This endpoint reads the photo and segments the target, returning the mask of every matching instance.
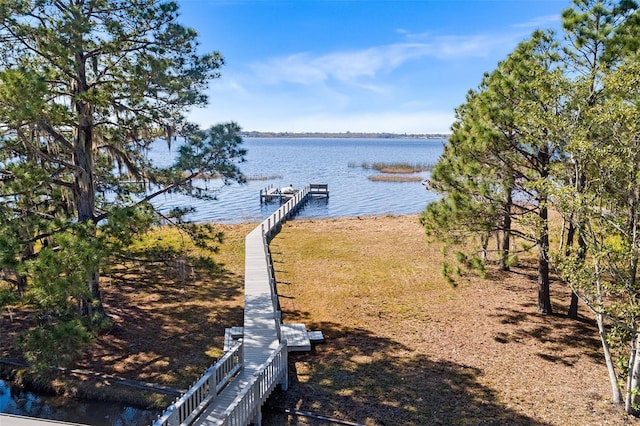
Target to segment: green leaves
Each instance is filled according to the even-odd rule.
[[[101,240],[93,236],[95,232],[90,224],[78,224],[66,231],[57,233],[51,238],[49,243],[39,251],[38,256],[26,262],[24,268],[26,274],[30,279],[31,284],[27,292],[27,298],[36,306],[40,312],[47,312],[56,317],[66,317],[78,311],[79,307],[83,300],[90,297],[89,289],[86,284],[89,276],[98,268],[102,259],[101,254]]]
[[[445,196],[442,201],[428,206],[422,218],[427,234],[437,236],[448,242],[462,243],[473,238],[479,240],[480,245],[467,246],[470,258],[479,259],[477,253],[482,252],[484,262],[488,255],[487,241],[490,234],[497,234],[500,242],[495,250],[502,269],[508,269],[510,239],[512,235],[534,242],[544,254],[540,256],[542,262],[547,260],[548,243],[547,214],[550,185],[549,175],[563,143],[560,124],[564,111],[562,104],[563,88],[567,86],[558,62],[557,44],[550,33],[536,31],[529,40],[524,41],[491,73],[485,75],[477,91],[469,91],[466,103],[458,108],[452,134],[442,156],[431,177],[434,187]],[[548,284],[548,276],[542,279]]]
[[[0,116],[5,117],[10,123],[21,124],[27,122],[38,122],[42,117],[43,113],[46,109],[47,88],[44,78],[36,73],[23,68],[16,69],[7,69],[0,73]]]
[[[21,337],[20,344],[24,352],[25,357],[33,372],[46,371],[52,366],[69,366],[93,340],[93,336],[87,329],[84,323],[78,318],[62,320],[52,323],[45,317],[42,318],[47,322],[40,327],[32,329]]]
[[[574,7],[563,12],[564,39],[560,40],[552,33],[536,31],[490,73],[486,74],[478,90],[470,92],[464,105],[458,108],[452,136],[432,177],[433,187],[443,193],[443,200],[427,207],[421,218],[428,234],[456,244],[474,237],[483,244],[491,233],[503,233],[498,249],[501,265],[506,266],[510,235],[533,242],[539,249],[539,311],[550,312],[548,293],[548,262],[550,258],[564,281],[596,314],[600,326],[615,399],[618,386],[607,344],[615,344],[614,351],[620,359],[629,360],[622,375],[630,378],[626,386],[628,412],[632,408],[639,384],[636,379],[640,363],[627,353],[630,346],[637,350],[640,325],[640,101],[640,62],[638,58],[640,15],[636,1],[574,0]],[[558,211],[567,225],[567,240],[556,253],[550,253],[548,209]],[[475,216],[481,214],[483,207],[494,214],[485,214],[482,228]],[[473,253],[458,254],[459,263],[466,264]],[[445,276],[451,280],[451,268],[447,265]],[[546,290],[546,303],[540,297]],[[487,252],[485,243],[480,249]],[[605,328],[603,318],[609,323]]]
[[[218,176],[225,183],[244,180],[237,165],[244,157],[238,125],[230,122],[202,132],[184,118],[190,108],[207,104],[206,89],[210,80],[217,77],[224,62],[220,52],[200,53],[196,31],[178,24],[178,5],[175,1],[109,0],[75,1],[35,0],[0,0],[0,244],[0,267],[11,284],[38,311],[52,320],[43,323],[53,334],[77,329],[91,315],[100,311],[99,272],[104,260],[132,242],[137,234],[146,232],[160,217],[149,201],[166,192],[177,191],[196,196],[209,196],[208,180]],[[170,168],[156,168],[146,155],[158,137],[179,138],[182,146],[178,162]],[[200,246],[215,245],[194,231],[192,236]],[[77,315],[84,316],[83,321],[74,322]],[[164,218],[181,223],[182,218]]]

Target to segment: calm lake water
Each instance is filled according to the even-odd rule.
[[[388,163],[435,164],[443,150],[444,140],[426,139],[290,139],[246,138],[244,146],[248,151],[246,162],[241,164],[241,171],[251,179],[244,185],[235,184],[221,188],[215,201],[202,201],[175,195],[163,196],[155,200],[155,204],[165,211],[175,207],[195,206],[198,211],[189,219],[200,222],[260,222],[280,206],[277,202],[260,204],[260,190],[268,186],[280,187],[292,185],[298,189],[310,183],[328,183],[330,192],[329,199],[314,199],[295,217],[320,218],[391,214],[412,214],[421,212],[429,202],[437,198],[436,194],[426,190],[419,182],[388,182],[370,181],[369,176],[380,173],[360,167],[364,163],[384,162]],[[118,426],[150,424],[156,413],[116,404],[68,400],[13,390],[0,380],[0,412],[76,422],[93,425],[114,425]],[[175,154],[175,146],[170,152],[164,143],[157,145],[151,155],[158,165],[169,165]],[[415,174],[422,179],[429,178],[429,172]],[[211,182],[210,187],[216,187],[221,183]]]
[[[216,201],[199,201],[176,195],[169,195],[158,198],[154,203],[162,209],[168,210],[173,207],[195,206],[198,212],[189,218],[199,222],[258,222],[265,218],[279,207],[278,203],[260,204],[259,191],[268,186],[280,187],[292,185],[300,189],[310,183],[325,183],[329,184],[330,196],[328,200],[316,200],[303,209],[297,217],[315,218],[389,214],[411,214],[421,212],[429,202],[436,199],[436,194],[425,190],[420,181],[414,182],[388,182],[372,181],[367,177],[380,173],[360,167],[364,163],[386,162],[390,163],[435,164],[443,150],[444,140],[436,139],[320,139],[246,138],[244,145],[248,152],[245,163],[240,164],[241,170],[250,179],[246,185],[235,184],[223,187],[218,193]],[[165,144],[158,144],[151,156],[160,164],[166,164],[171,161],[175,151],[168,151]],[[423,179],[429,176],[428,171],[416,175]],[[209,187],[217,187],[221,183],[211,182]]]

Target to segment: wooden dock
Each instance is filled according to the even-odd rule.
[[[320,331],[307,331],[304,324],[283,324],[275,286],[275,278],[268,244],[279,231],[283,223],[297,212],[305,202],[314,197],[329,197],[328,184],[311,184],[302,190],[292,193],[283,205],[245,237],[245,288],[244,327],[231,327],[225,333],[225,354],[213,365],[207,369],[199,379],[158,417],[152,426],[195,425],[261,425],[261,407],[278,384],[286,391],[288,384],[288,352],[310,350],[312,342],[324,341]],[[0,424],[29,426],[41,424],[68,425],[73,424],[4,414],[0,416]]]
[[[323,341],[322,333],[318,331],[308,332],[304,324],[282,324],[269,243],[278,232],[285,221],[293,216],[306,201],[316,196],[329,197],[328,184],[312,184],[292,194],[283,205],[246,236],[245,241],[245,289],[244,326],[228,328],[225,332],[225,355],[235,351],[242,356],[242,363],[237,367],[211,366],[200,379],[155,422],[153,426],[161,426],[177,424],[216,425],[231,424],[236,425],[261,424],[261,406],[278,383],[286,391],[288,384],[287,352],[310,350],[312,342]],[[224,371],[220,374],[216,373],[218,368]],[[218,378],[224,374],[224,379]]]
[[[269,203],[274,201],[278,201],[282,204],[293,198],[295,194],[300,191],[291,186],[282,188],[277,188],[272,185],[265,188],[260,191],[260,203]],[[320,197],[329,198],[329,193],[328,184],[310,183],[305,189],[309,197]]]

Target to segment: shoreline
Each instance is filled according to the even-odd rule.
[[[445,140],[450,137],[450,133],[427,133],[413,134],[381,133],[357,132],[334,133],[328,132],[269,132],[248,131],[240,133],[242,137],[253,138],[260,138],[283,139],[291,138],[306,139],[312,138],[317,139],[405,139]]]

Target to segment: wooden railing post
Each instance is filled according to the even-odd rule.
[[[262,424],[261,398],[261,392],[262,388],[261,384],[262,380],[258,377],[258,386],[254,386],[252,398],[252,406],[254,407],[255,413],[252,423],[256,426],[261,426]]]
[[[288,389],[288,354],[287,343],[285,339],[284,343],[285,349],[281,352],[283,352],[282,361],[282,365],[283,375],[281,383],[281,387],[283,391],[287,391]]]
[[[218,384],[217,375],[215,372],[209,376],[208,383],[208,396],[211,400],[215,399],[215,398],[217,394],[217,386]]]
[[[261,406],[275,386],[280,383],[282,390],[288,390],[288,350],[286,340],[282,340],[281,325],[281,313],[277,294],[275,278],[269,245],[270,239],[279,232],[281,225],[297,211],[310,193],[310,187],[308,186],[295,194],[279,209],[260,224],[264,253],[272,299],[273,317],[278,339],[281,343],[250,381],[249,385],[238,394],[231,405],[225,411],[223,424],[242,425],[253,419],[254,424],[261,424],[262,419]],[[206,371],[183,396],[178,399],[154,422],[154,426],[171,426],[192,423],[202,411],[243,367],[244,359],[244,346],[239,342],[221,358],[210,371]],[[268,188],[264,189],[264,196],[268,195]]]

